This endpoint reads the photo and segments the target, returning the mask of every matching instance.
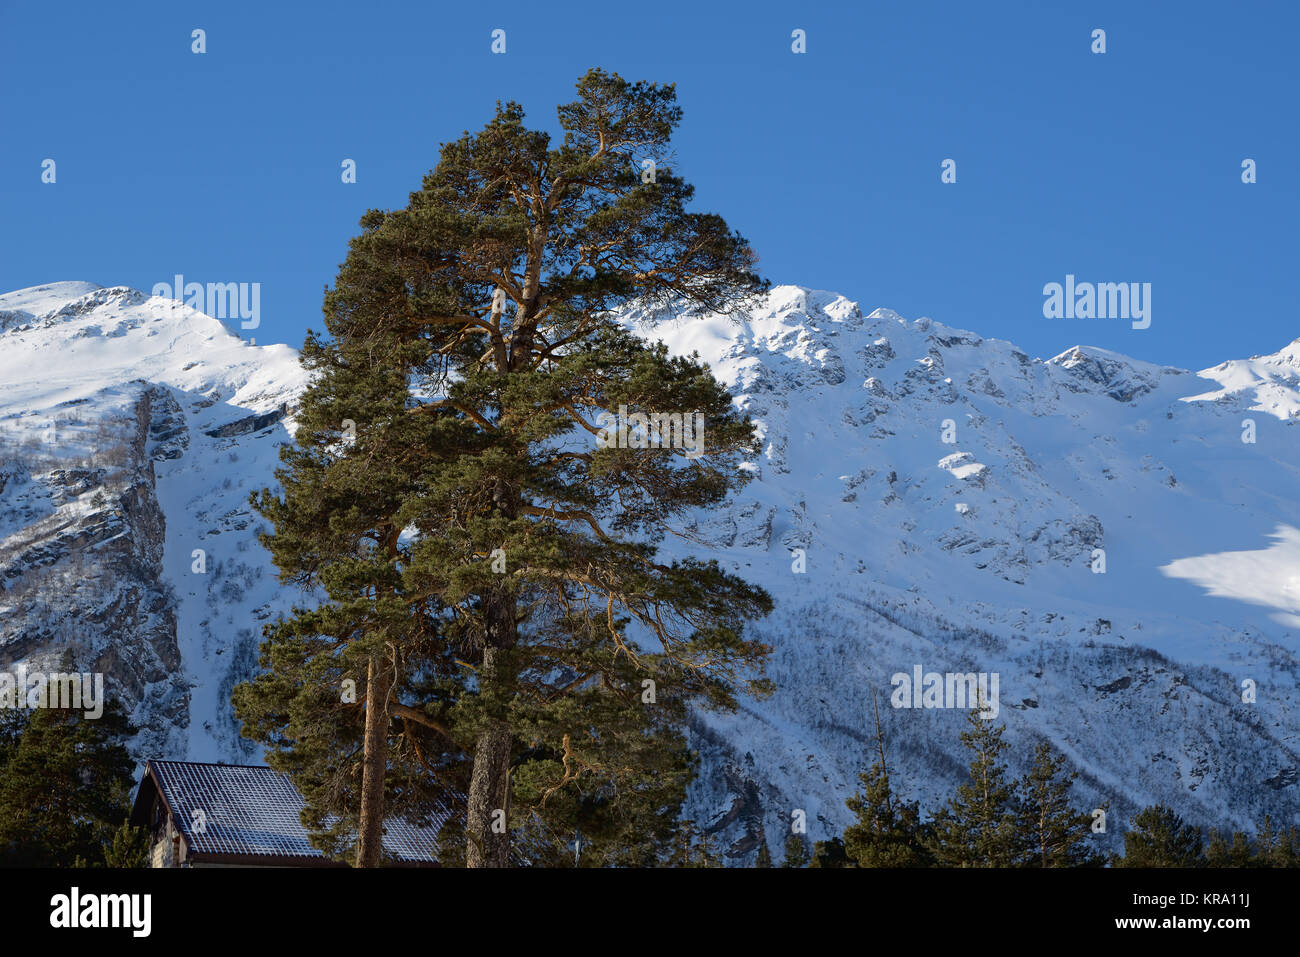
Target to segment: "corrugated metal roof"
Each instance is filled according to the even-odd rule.
[[[288,777],[267,767],[152,760],[147,765],[173,817],[175,825],[183,834],[190,854],[268,858],[319,859],[324,862],[324,854],[312,846],[299,815],[305,803]],[[436,863],[438,829],[458,810],[444,806],[429,827],[417,827],[402,819],[385,820],[384,848],[387,854],[398,861],[412,863]]]

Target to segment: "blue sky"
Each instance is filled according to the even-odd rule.
[[[1295,298],[1300,140],[1297,121],[1299,5],[1292,3],[770,3],[313,3],[19,3],[0,1],[0,290],[71,278],[146,289],[181,272],[190,281],[261,282],[260,342],[300,344],[307,326],[320,327],[320,300],[366,207],[400,207],[437,159],[439,143],[486,123],[498,98],[519,100],[536,126],[554,129],[555,109],[587,67],[601,66],[632,78],[676,82],[685,117],[677,143],[681,172],[697,186],[697,208],[719,212],[754,243],[770,280],[836,290],[860,302],[1014,341],[1034,355],[1049,356],[1080,342],[1193,369],[1281,347],[1300,334]],[[1124,320],[1044,319],[1042,287],[1068,274],[1082,281],[1152,283],[1152,327],[1136,331]],[[339,181],[344,158],[357,161],[358,183]],[[957,161],[957,183],[940,183],[941,161]],[[494,28],[506,29],[507,53],[489,52]],[[1107,53],[1089,51],[1094,28],[1106,29]],[[1256,160],[1258,183],[1241,183],[1241,162]],[[807,54],[790,52],[794,28],[806,30]],[[194,28],[206,30],[207,53],[190,53]],[[45,158],[57,161],[57,183],[40,182]]]

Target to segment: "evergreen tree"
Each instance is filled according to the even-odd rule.
[[[918,802],[903,802],[892,794],[886,759],[884,740],[877,706],[875,710],[877,754],[873,765],[859,776],[863,791],[847,799],[846,804],[858,819],[844,831],[843,842],[847,858],[860,867],[927,867],[934,862],[929,846],[933,839],[928,827],[922,823]]]
[[[415,634],[377,654],[387,681],[371,681],[370,650],[358,634],[367,617],[353,605],[341,602],[314,610],[299,609],[289,618],[269,627],[260,660],[265,670],[253,680],[236,687],[232,699],[245,735],[265,743],[267,764],[291,775],[304,799],[303,823],[312,834],[312,843],[334,859],[355,861],[361,867],[381,864],[382,832],[371,834],[375,821],[398,815],[416,823],[426,823],[468,784],[466,756],[454,743],[445,716],[460,686],[459,667],[434,636]],[[381,747],[385,754],[384,804],[362,824],[367,715],[369,707],[386,711],[387,725]],[[348,632],[345,622],[354,615],[359,632]],[[431,632],[437,624],[429,615],[423,624]],[[365,856],[361,855],[361,837],[369,834]],[[386,684],[384,698],[377,698],[377,685]]]
[[[232,699],[245,734],[268,745],[268,764],[293,776],[306,802],[304,822],[317,833],[316,843],[332,856],[354,855],[359,867],[380,864],[386,797],[394,778],[409,779],[427,767],[447,776],[455,748],[441,719],[449,703],[446,684],[457,686],[458,670],[439,635],[441,608],[411,597],[401,574],[408,556],[401,534],[408,523],[401,510],[418,488],[402,443],[429,439],[426,420],[408,416],[408,378],[397,357],[409,357],[413,347],[398,337],[356,334],[325,344],[310,333],[301,360],[313,377],[301,400],[295,442],[281,449],[280,495],[266,490],[252,497],[253,506],[274,525],[274,533],[260,535],[285,581],[313,591],[325,599],[315,608],[296,608],[289,617],[267,628],[260,662],[267,671],[236,689]],[[420,818],[418,788],[389,810]]]
[[[1132,827],[1125,835],[1125,851],[1122,859],[1115,862],[1119,867],[1198,867],[1204,864],[1201,832],[1195,827],[1186,823],[1169,806],[1157,805],[1145,808],[1132,820]]]
[[[0,734],[0,829],[0,865],[28,867],[61,867],[101,865],[108,857],[115,862],[119,859],[112,851],[115,835],[129,814],[134,781],[134,763],[122,743],[134,732],[118,706],[110,702],[98,719],[89,719],[79,710],[41,708],[26,712],[6,712]]]
[[[765,837],[759,843],[754,865],[755,868],[765,869],[773,867],[773,859]]]
[[[149,866],[149,836],[147,828],[133,827],[125,820],[120,827],[114,832],[104,851],[104,863],[108,868],[143,868]]]
[[[809,866],[815,868],[837,868],[853,866],[847,854],[842,839],[838,837],[833,837],[827,840],[815,842],[812,857]]]
[[[784,846],[784,856],[782,867],[787,868],[800,868],[807,867],[809,862],[809,853],[807,841],[804,835],[792,831],[787,837]]]
[[[335,815],[341,840],[355,821],[358,864],[378,863],[381,820],[395,801],[428,802],[437,782],[466,780],[465,862],[470,866],[504,866],[512,828],[549,818],[629,845],[632,834],[668,841],[687,767],[672,727],[690,703],[730,709],[738,689],[768,690],[758,671],[769,649],[743,635],[743,623],[770,610],[769,596],[707,561],[656,562],[656,545],[689,511],[721,503],[747,476],[737,465],[756,449],[754,429],[706,367],[628,333],[610,318],[611,310],[633,302],[644,316],[660,310],[733,312],[758,288],[753,250],[716,215],[686,212],[693,189],[670,168],[670,137],[680,118],[673,87],[633,82],[594,69],[579,81],[577,100],[558,109],[563,142],[526,128],[521,107],[507,103],[483,130],[443,146],[441,160],[403,210],[368,212],[324,304],[327,336],[309,335],[302,358],[315,375],[280,473],[283,496],[264,491],[253,503],[275,528],[264,538],[284,579],[325,591],[324,605],[298,611],[269,634],[262,660],[274,673],[243,686],[235,704],[251,735],[272,745],[276,765],[295,771],[317,825]],[[345,678],[364,691],[364,702],[338,701]],[[704,424],[701,446],[685,441],[697,414]],[[630,430],[610,425],[614,411],[627,411]]]
[[[549,701],[522,694],[506,708],[517,750],[511,777],[511,817],[526,830],[530,821],[535,825],[527,841],[530,857],[536,861],[547,834],[582,834],[581,866],[652,866],[679,844],[683,825],[678,821],[686,790],[698,762],[681,732],[686,720],[683,700],[675,696],[661,697],[651,706],[635,693],[611,693],[608,688],[597,686],[577,690]],[[629,662],[621,661],[607,670],[617,689],[634,688],[635,670]],[[565,840],[563,850],[552,840],[552,854],[571,855],[571,843]]]
[[[1300,834],[1295,827],[1291,827],[1280,833],[1278,843],[1272,855],[1271,863],[1272,867],[1282,867],[1291,868],[1300,867]]]
[[[934,830],[933,851],[937,863],[944,866],[973,867],[1012,867],[1022,858],[1024,842],[1017,833],[1013,784],[1007,780],[1007,767],[1001,758],[1007,747],[1002,738],[1006,726],[993,727],[990,721],[979,717],[979,708],[973,708],[968,715],[969,729],[961,734],[961,742],[972,754],[968,783],[959,786],[956,794],[936,818]]]
[[[1017,783],[1017,829],[1027,848],[1025,863],[1036,867],[1067,867],[1101,863],[1101,859],[1091,847],[1091,815],[1072,809],[1069,797],[1076,773],[1065,773],[1065,756],[1054,752],[1049,744],[1044,741],[1036,745],[1032,767],[1027,775]]]
[[[1276,831],[1270,816],[1266,815],[1262,824],[1258,830],[1254,856],[1251,861],[1251,866],[1260,867],[1293,867],[1300,866],[1300,837],[1295,828],[1289,828],[1285,831]]]
[[[1258,858],[1248,835],[1240,831],[1233,832],[1231,844],[1225,838],[1222,832],[1211,828],[1209,841],[1206,851],[1205,866],[1217,868],[1240,868],[1257,866]]]
[[[1254,850],[1250,838],[1243,832],[1238,831],[1233,833],[1233,839],[1228,851],[1228,866],[1241,868],[1253,866]]]
[[[686,820],[679,822],[670,853],[662,862],[663,866],[677,868],[714,868],[721,867],[722,863],[716,852],[713,840],[709,834],[697,828],[693,821]]]

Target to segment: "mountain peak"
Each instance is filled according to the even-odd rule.
[[[0,333],[25,325],[103,288],[98,284],[82,281],[65,281],[39,285],[0,294]]]
[[[103,288],[100,284],[86,281],[59,281],[20,289],[0,294],[0,310],[44,311]]]
[[[200,394],[218,393],[257,410],[283,401],[283,391],[296,389],[304,378],[295,350],[283,345],[252,346],[226,323],[174,300],[153,296],[129,286],[104,287],[90,282],[57,282],[0,294],[0,388],[28,410],[47,410],[60,403],[81,401],[136,379]]]

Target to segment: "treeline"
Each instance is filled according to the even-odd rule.
[[[927,817],[917,803],[900,800],[891,781],[878,719],[873,766],[860,775],[861,789],[845,802],[857,819],[838,837],[810,845],[802,833],[789,833],[784,846],[784,867],[1180,867],[1294,867],[1300,864],[1300,833],[1294,826],[1281,831],[1267,816],[1254,837],[1242,832],[1201,831],[1164,805],[1148,806],[1135,816],[1124,836],[1124,854],[1107,853],[1097,847],[1100,835],[1092,830],[1103,815],[1071,805],[1070,791],[1077,774],[1066,770],[1065,758],[1043,741],[1036,746],[1029,771],[1022,778],[1011,779],[1003,757],[1008,747],[1003,738],[1006,725],[994,726],[971,711],[969,728],[960,738],[971,757],[968,778],[942,807]],[[755,867],[772,867],[771,855],[765,841],[760,847]]]
[[[938,811],[924,815],[918,803],[901,800],[891,778],[879,725],[873,765],[860,775],[861,789],[846,801],[855,818],[841,836],[810,844],[803,834],[789,833],[784,846],[783,867],[1294,867],[1300,864],[1300,830],[1279,828],[1267,816],[1254,834],[1200,830],[1163,805],[1148,806],[1133,818],[1124,837],[1124,854],[1108,854],[1097,848],[1101,837],[1093,832],[1094,810],[1072,806],[1069,793],[1077,775],[1066,770],[1063,756],[1039,742],[1027,774],[1015,779],[1008,774],[1004,725],[996,726],[971,712],[970,727],[960,737],[971,758],[968,777]],[[139,867],[147,862],[146,833],[126,825],[134,784],[133,763],[123,744],[133,730],[118,708],[111,706],[99,720],[86,720],[80,712],[58,709],[0,710],[0,867]],[[710,834],[690,821],[678,820],[647,844],[652,853],[631,855],[619,862],[625,866],[720,867],[726,855]],[[607,856],[567,847],[547,848],[545,840],[529,842],[533,864],[545,866],[608,865]],[[759,845],[754,867],[775,866],[766,840]]]
[[[46,708],[27,710],[0,708],[0,867],[143,867],[147,862],[147,832],[127,824],[134,790],[134,763],[123,743],[134,731],[119,706],[111,701],[99,719],[88,719],[78,710]]]

